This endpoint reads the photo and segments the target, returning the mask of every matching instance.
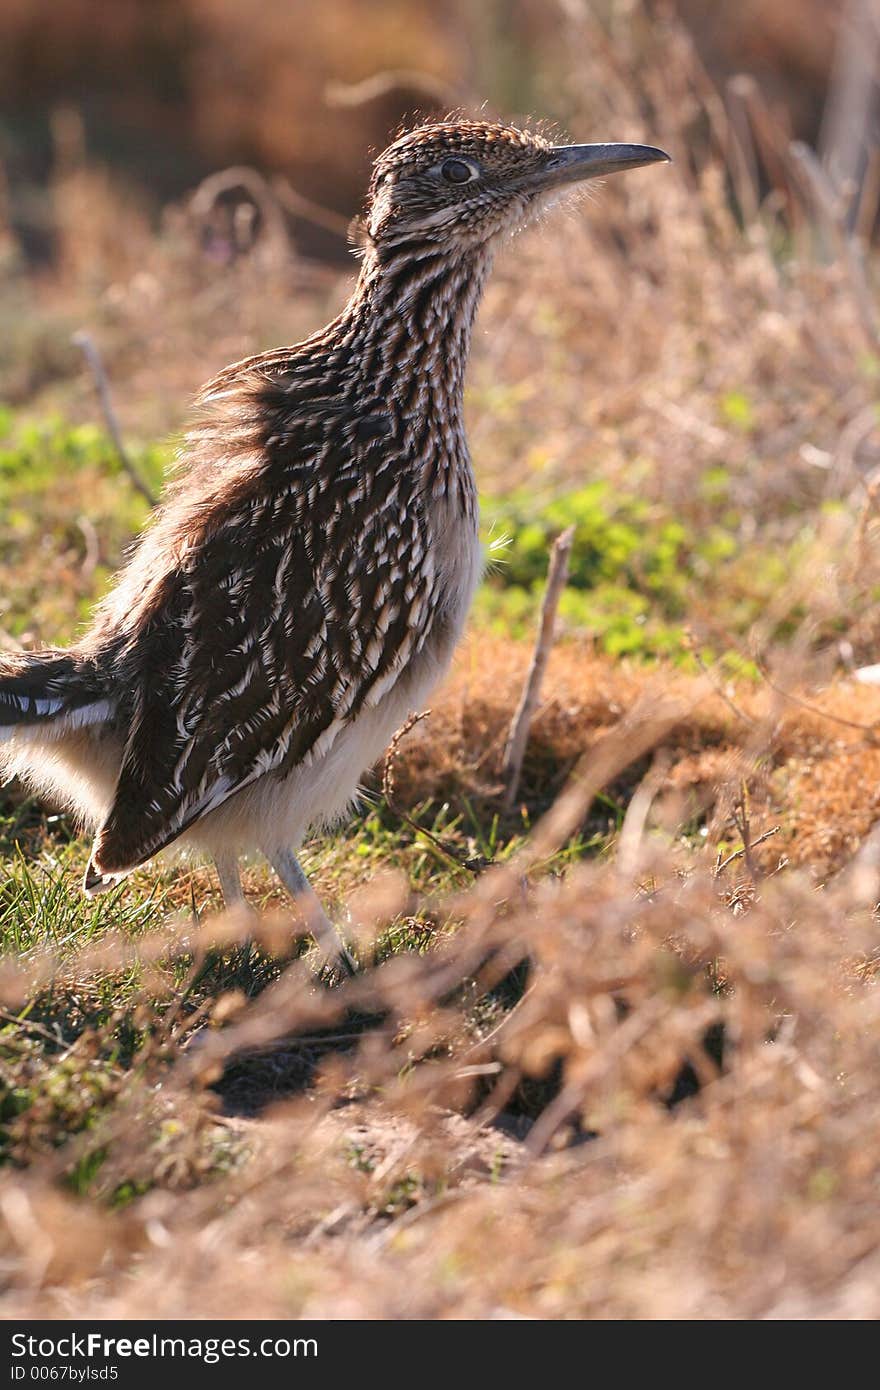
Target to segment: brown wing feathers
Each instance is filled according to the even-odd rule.
[[[420,508],[410,476],[388,467],[371,479],[369,505],[365,505],[364,458],[388,432],[358,431],[361,411],[352,416],[349,431],[341,431],[339,403],[328,401],[325,422],[269,435],[261,449],[262,469],[249,469],[237,495],[227,487],[220,516],[189,543],[176,582],[164,586],[164,606],[150,615],[148,640],[139,650],[153,649],[135,685],[129,735],[114,804],[96,839],[92,865],[99,874],[121,873],[148,858],[259,775],[284,771],[330,745],[340,727],[393,681],[419,641],[428,615],[433,577]]]

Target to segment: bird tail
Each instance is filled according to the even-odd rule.
[[[109,717],[110,709],[105,685],[94,661],[71,651],[51,649],[32,653],[3,654],[0,658],[0,742],[20,731],[32,732],[41,725],[51,732],[102,722]]]
[[[0,784],[17,775],[38,794],[49,794],[69,806],[83,825],[100,822],[117,775],[112,741],[83,739],[87,730],[111,726],[115,709],[111,683],[97,661],[74,651],[50,650],[0,655]],[[95,874],[90,865],[84,886],[89,895],[113,886],[115,879]]]

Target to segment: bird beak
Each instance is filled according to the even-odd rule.
[[[550,187],[571,182],[582,181],[658,162],[670,162],[670,156],[661,149],[644,145],[607,143],[609,144],[594,144],[565,145],[554,147],[538,178],[542,185]]]

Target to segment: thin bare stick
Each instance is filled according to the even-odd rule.
[[[0,1021],[6,1024],[12,1025],[39,1035],[61,1049],[65,1046],[63,1039],[38,1022],[30,1020],[4,1008],[0,1010]]]
[[[277,176],[272,183],[272,190],[280,205],[289,213],[310,223],[345,239],[348,235],[351,219],[321,205],[303,195],[281,176]]]
[[[880,152],[874,147],[869,153],[864,177],[859,194],[854,230],[854,234],[861,243],[867,243],[871,240],[880,204]]]
[[[745,857],[746,853],[745,844],[743,847],[734,851],[722,860],[720,852],[713,870],[713,877],[717,878],[724,869],[739,858]],[[750,845],[750,851],[782,831],[781,826],[777,825],[759,835]]]
[[[401,741],[417,724],[431,714],[431,709],[411,714],[402,726],[395,733],[388,747],[383,767],[382,792],[389,809],[403,821],[415,833],[428,839],[443,857],[455,866],[477,873],[487,866],[489,861],[478,855],[463,859],[455,846],[451,845],[426,827],[422,826],[403,808],[396,803],[395,774],[395,764]]]
[[[819,155],[822,164],[839,190],[851,189],[857,191],[864,177],[867,158],[875,142],[875,130],[878,111],[876,68],[880,47],[880,26],[878,22],[876,0],[847,0],[840,19],[819,140]]]
[[[870,724],[848,719],[825,710],[777,684],[766,669],[760,657],[754,659],[761,677],[769,688],[786,700],[822,719],[827,720],[841,726],[862,732],[871,744],[877,744],[880,739],[880,720]]]
[[[751,727],[756,728],[758,722],[740,708],[726,692],[716,674],[704,661],[699,651],[694,635],[686,630],[685,637],[685,643],[689,652],[694,658],[703,675],[708,679],[717,695],[735,716]]]
[[[106,373],[98,348],[90,336],[84,331],[78,331],[72,337],[72,342],[81,349],[92,373],[105,422],[122,468],[135,488],[145,499],[150,507],[155,507],[157,500],[148,486],[140,476],[130,458],[123,443]]]
[[[448,109],[457,105],[461,99],[461,92],[455,87],[430,73],[414,69],[390,69],[376,72],[359,82],[347,83],[336,81],[329,82],[324,89],[324,100],[329,107],[344,108],[357,108],[388,97],[401,95],[418,98],[418,109]]]
[[[540,698],[540,691],[554,637],[556,614],[560,597],[567,580],[570,554],[574,535],[573,525],[562,533],[555,541],[551,555],[546,589],[541,610],[539,628],[535,647],[519,704],[511,724],[504,752],[503,773],[506,788],[503,805],[510,810],[516,799],[531,720]]]
[[[760,178],[757,155],[747,106],[748,80],[735,76],[727,85],[730,142],[728,150],[728,164],[731,171],[742,216],[745,223],[750,224],[756,220],[760,202]]]
[[[820,221],[828,232],[848,281],[852,302],[865,336],[874,350],[880,347],[880,328],[875,311],[861,248],[857,240],[849,234],[846,223],[846,213],[837,190],[813,153],[804,143],[795,141],[790,146],[791,165],[798,173]]]
[[[412,729],[420,722],[431,715],[432,710],[426,709],[422,711],[411,713],[403,724],[394,734],[389,744],[384,761],[382,783],[382,793],[391,809],[400,815],[400,811],[395,804],[395,763],[401,742]]]
[[[661,750],[656,753],[651,768],[639,784],[628,806],[617,841],[617,864],[620,875],[625,879],[634,875],[637,869],[646,824],[653,802],[669,772],[669,756]]]

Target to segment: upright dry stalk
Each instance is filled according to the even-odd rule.
[[[877,61],[880,54],[880,7],[877,0],[848,0],[839,28],[831,78],[819,142],[820,160],[836,189],[844,195],[851,209],[855,206],[857,192],[865,176],[872,148],[876,143],[874,132],[878,111]]]
[[[73,343],[82,350],[93,376],[106,425],[121,465],[135,488],[145,499],[150,507],[155,507],[157,500],[146,483],[140,476],[128,454],[123,443],[106,372],[97,346],[85,331],[77,331],[72,338]]]
[[[861,248],[855,238],[849,234],[847,227],[847,207],[813,151],[802,142],[796,141],[789,146],[793,169],[798,173],[822,228],[827,234],[845,273],[853,304],[866,337],[873,351],[880,348],[880,332]]]
[[[551,554],[547,586],[542,604],[538,634],[531,662],[519,704],[511,724],[504,752],[503,773],[505,784],[504,806],[508,809],[512,807],[518,790],[522,765],[531,719],[540,698],[540,690],[554,637],[556,610],[567,579],[569,559],[574,534],[572,525],[557,538]]]

